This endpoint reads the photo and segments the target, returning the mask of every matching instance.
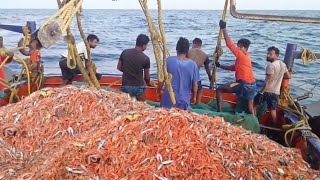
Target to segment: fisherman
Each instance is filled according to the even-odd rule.
[[[78,74],[81,74],[81,72],[78,67],[71,69],[67,66],[67,63],[68,51],[67,51],[60,55],[62,56],[60,62],[59,60],[59,65],[61,70],[63,81],[63,85],[66,85],[71,82],[74,76]],[[88,56],[86,47],[84,42],[81,42],[77,44],[76,45],[78,53],[80,56],[81,60],[85,62],[85,66],[87,69],[87,64]],[[97,45],[99,43],[99,39],[96,35],[92,34],[89,34],[86,39],[88,43],[90,48],[94,49]],[[102,74],[96,73],[96,77],[98,80],[101,79]]]
[[[209,64],[210,63],[208,55],[201,50],[202,42],[202,40],[198,38],[193,39],[193,43],[192,47],[189,51],[188,54],[188,58],[189,58],[195,61],[198,67],[199,71],[200,71],[201,66],[204,65],[205,67],[206,72],[208,76],[209,81],[211,82],[211,74]],[[198,87],[196,104],[202,103],[201,102],[202,96],[202,85],[201,81],[202,80],[198,81]]]
[[[291,79],[291,74],[288,70],[285,63],[280,60],[279,59],[280,50],[277,48],[273,46],[268,48],[267,52],[267,56],[266,60],[271,63],[267,65],[266,71],[266,75],[264,84],[260,92],[256,95],[254,104],[255,108],[260,104],[264,102],[268,103],[267,104],[267,108],[270,110],[273,124],[276,124],[276,110],[280,93],[281,86],[283,78],[287,79]]]
[[[177,104],[173,105],[170,98],[169,92],[167,87],[164,88],[163,96],[161,98],[161,104],[160,102],[161,107],[170,108],[174,107],[185,110],[189,110],[190,104],[190,96],[192,90],[191,105],[196,103],[198,87],[198,83],[200,79],[199,76],[199,70],[197,64],[193,60],[188,58],[187,56],[189,49],[189,41],[181,36],[177,43],[176,48],[177,56],[168,57],[167,62],[167,69],[168,73],[172,75],[171,83],[175,97],[176,103]],[[164,84],[159,82],[157,92],[158,96],[161,96]]]
[[[122,78],[122,82],[121,91],[127,93],[132,97],[134,97],[139,101],[146,101],[146,96],[145,92],[146,88],[145,84],[152,87],[156,86],[154,82],[150,80],[150,60],[148,56],[143,53],[145,51],[150,40],[149,37],[141,33],[136,40],[136,44],[135,48],[128,49],[124,50],[121,54],[118,62],[117,69],[123,73]]]
[[[13,57],[13,53],[9,52],[7,53],[5,54],[7,55],[0,56],[0,64],[2,64],[4,60],[8,59],[7,60],[6,63],[8,63],[12,61]],[[3,65],[0,69],[0,77],[2,80],[6,80],[6,77]],[[0,91],[3,91],[5,87],[4,86],[0,84]]]
[[[226,22],[220,19],[219,25],[223,32],[224,38],[227,46],[236,57],[235,64],[230,66],[224,65],[220,65],[220,62],[215,62],[217,67],[226,70],[235,71],[236,83],[226,84],[217,88],[216,92],[217,104],[217,108],[218,112],[222,112],[222,93],[235,93],[239,97],[246,99],[248,105],[249,113],[255,115],[254,107],[253,103],[255,95],[256,83],[253,72],[251,59],[249,54],[248,49],[251,43],[248,39],[240,39],[236,46],[228,34],[226,27]]]
[[[43,68],[41,58],[41,54],[40,49],[41,51],[42,46],[40,42],[37,38],[33,38],[30,42],[28,46],[29,50],[23,49],[18,50],[23,54],[23,55],[28,56],[31,58],[27,60],[27,65],[28,63],[31,72],[34,71],[39,70],[43,72]],[[24,46],[23,45],[25,40],[22,38],[18,43],[18,47]]]

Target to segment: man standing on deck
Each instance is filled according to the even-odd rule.
[[[118,62],[117,69],[123,73],[122,78],[122,82],[121,91],[127,93],[132,97],[134,97],[139,101],[145,101],[146,99],[145,91],[146,89],[144,82],[149,86],[156,86],[150,79],[150,60],[148,56],[143,53],[147,47],[147,45],[150,41],[149,37],[141,33],[136,40],[136,44],[135,48],[129,49],[124,50],[121,54]]]
[[[291,74],[288,70],[285,63],[278,59],[280,53],[278,48],[277,48],[273,46],[268,48],[267,56],[266,60],[271,63],[267,66],[266,71],[266,75],[264,84],[260,92],[256,95],[254,104],[255,108],[261,103],[266,102],[267,106],[271,113],[272,119],[272,123],[276,124],[276,110],[280,93],[281,86],[283,78],[289,79],[291,78]]]
[[[40,42],[37,38],[35,38],[31,40],[28,46],[29,50],[23,49],[18,50],[24,55],[30,57],[27,62],[27,63],[29,66],[31,72],[33,71],[37,71],[39,70],[43,72],[44,69],[43,68],[41,58],[41,54],[40,49],[41,51],[42,46]],[[22,38],[18,43],[18,47],[22,47],[25,40]]]
[[[222,93],[235,93],[238,97],[242,97],[248,101],[248,105],[249,113],[255,115],[255,112],[253,102],[255,94],[256,85],[252,67],[252,64],[248,49],[251,43],[248,39],[240,39],[236,46],[228,34],[226,27],[226,22],[220,19],[219,25],[223,32],[224,38],[227,46],[235,56],[236,58],[235,64],[230,66],[224,65],[220,65],[220,62],[215,62],[216,66],[226,70],[235,71],[236,83],[226,84],[217,88],[216,92],[217,104],[217,108],[218,112],[222,112]]]
[[[175,105],[172,104],[168,90],[167,86],[164,89],[163,95],[160,103],[161,107],[170,108],[174,107],[186,110],[188,110],[190,106],[190,97],[192,93],[191,102],[192,104],[196,103],[197,92],[198,88],[198,81],[200,80],[199,75],[199,70],[197,64],[193,60],[188,58],[187,56],[189,49],[189,41],[186,39],[181,37],[178,41],[176,46],[177,56],[168,57],[167,62],[167,69],[168,73],[172,75],[171,84],[174,92],[176,103]],[[164,83],[158,84],[157,94],[160,95],[161,94]]]
[[[68,51],[67,51],[60,55],[62,56],[60,62],[59,60],[59,65],[62,73],[63,81],[63,85],[66,85],[71,82],[74,76],[78,74],[81,74],[81,72],[77,66],[75,69],[69,69],[67,65],[67,61]],[[84,42],[81,42],[76,45],[76,46],[81,59],[83,60],[81,61],[85,61],[85,67],[87,67],[87,63],[88,57],[86,47]],[[99,39],[96,35],[92,34],[89,34],[87,37],[87,41],[90,47],[90,48],[94,49],[97,45],[99,41]],[[101,74],[96,73],[96,76],[98,80],[101,79]]]
[[[211,81],[211,74],[209,64],[210,63],[208,55],[201,50],[202,42],[202,40],[198,38],[196,38],[193,40],[193,44],[192,49],[189,50],[188,54],[188,58],[189,58],[195,61],[198,67],[199,70],[199,72],[202,65],[205,65],[205,69],[208,76],[209,81]],[[198,88],[196,104],[197,104],[201,103],[202,93],[202,85],[201,81],[202,80],[198,81]]]

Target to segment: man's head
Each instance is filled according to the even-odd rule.
[[[146,49],[148,44],[150,40],[148,36],[143,34],[141,34],[137,37],[136,42],[136,47],[140,47],[142,50],[143,51]]]
[[[188,39],[181,37],[180,37],[177,43],[176,48],[177,54],[188,54],[189,49],[190,45]]]
[[[202,40],[199,38],[195,38],[193,41],[193,46],[191,47],[196,48],[201,48],[202,44]]]
[[[280,53],[279,49],[273,46],[269,47],[267,51],[268,51],[267,54],[267,61],[272,62],[273,62],[278,59]]]
[[[39,40],[35,38],[31,40],[29,44],[29,48],[31,49],[35,49],[39,50],[43,47],[42,46]]]
[[[99,39],[96,35],[92,34],[89,34],[87,37],[87,41],[90,47],[91,48],[95,48],[97,45],[99,41]]]
[[[243,38],[239,40],[237,44],[238,48],[243,52],[245,53],[248,52],[249,47],[251,43],[250,40]]]

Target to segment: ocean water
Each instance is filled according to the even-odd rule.
[[[283,22],[253,21],[235,19],[228,14],[227,25],[230,35],[235,42],[240,38],[247,38],[251,40],[252,44],[250,48],[250,52],[253,62],[254,72],[260,89],[264,79],[265,68],[267,64],[266,60],[266,49],[270,46],[275,46],[279,48],[281,52],[280,59],[283,59],[287,43],[299,44],[299,50],[303,47],[308,48],[320,53],[320,25],[316,24],[287,23]],[[121,52],[125,49],[134,47],[136,37],[141,33],[148,34],[148,26],[144,15],[141,10],[84,10],[84,15],[82,18],[83,26],[86,33],[95,33],[100,39],[100,44],[92,51],[94,60],[100,73],[105,73],[120,74],[116,67]],[[203,50],[212,57],[216,45],[219,28],[218,23],[221,17],[222,11],[208,10],[166,10],[162,12],[168,47],[171,55],[176,55],[175,48],[176,43],[179,37],[185,37],[189,39],[190,44],[195,37],[203,39]],[[301,95],[313,88],[314,97],[303,101],[307,104],[314,101],[319,101],[320,97],[319,89],[320,77],[319,71],[320,67],[320,61],[310,64],[303,65],[301,60],[297,59],[294,65],[294,69],[295,73],[291,82],[292,93],[295,96]],[[26,21],[36,21],[38,27],[48,18],[57,11],[55,10],[6,10],[0,9],[0,24],[25,25]],[[66,44],[62,39],[51,48],[42,50],[42,59],[45,63],[45,74],[61,74],[58,64],[61,55],[67,48]],[[250,11],[252,13],[314,17],[320,17],[320,11]],[[6,48],[11,48],[16,47],[18,42],[22,35],[3,30],[0,30],[0,35],[4,37],[4,41]],[[230,83],[234,81],[234,73],[219,69],[218,72],[218,84]],[[224,55],[220,59],[221,64],[233,64],[234,58],[223,42]],[[155,76],[156,70],[156,66],[151,43],[145,53],[151,58],[151,73]],[[81,40],[74,21],[72,28],[77,41]],[[200,69],[204,84],[209,84],[205,74],[205,69]],[[8,67],[16,71],[20,70],[18,64],[9,64]],[[152,10],[152,14],[156,22],[156,11]]]

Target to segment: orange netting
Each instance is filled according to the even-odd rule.
[[[219,118],[214,118],[174,109],[170,110],[152,108],[144,103],[135,102],[126,95],[93,88],[68,86],[64,88],[46,89],[34,93],[20,102],[0,109],[0,178],[47,179],[97,179],[101,178],[112,179],[235,179],[311,179],[319,176],[319,172],[313,170],[305,163],[297,150],[286,148],[271,141],[263,135],[255,134],[240,128],[232,126]]]

